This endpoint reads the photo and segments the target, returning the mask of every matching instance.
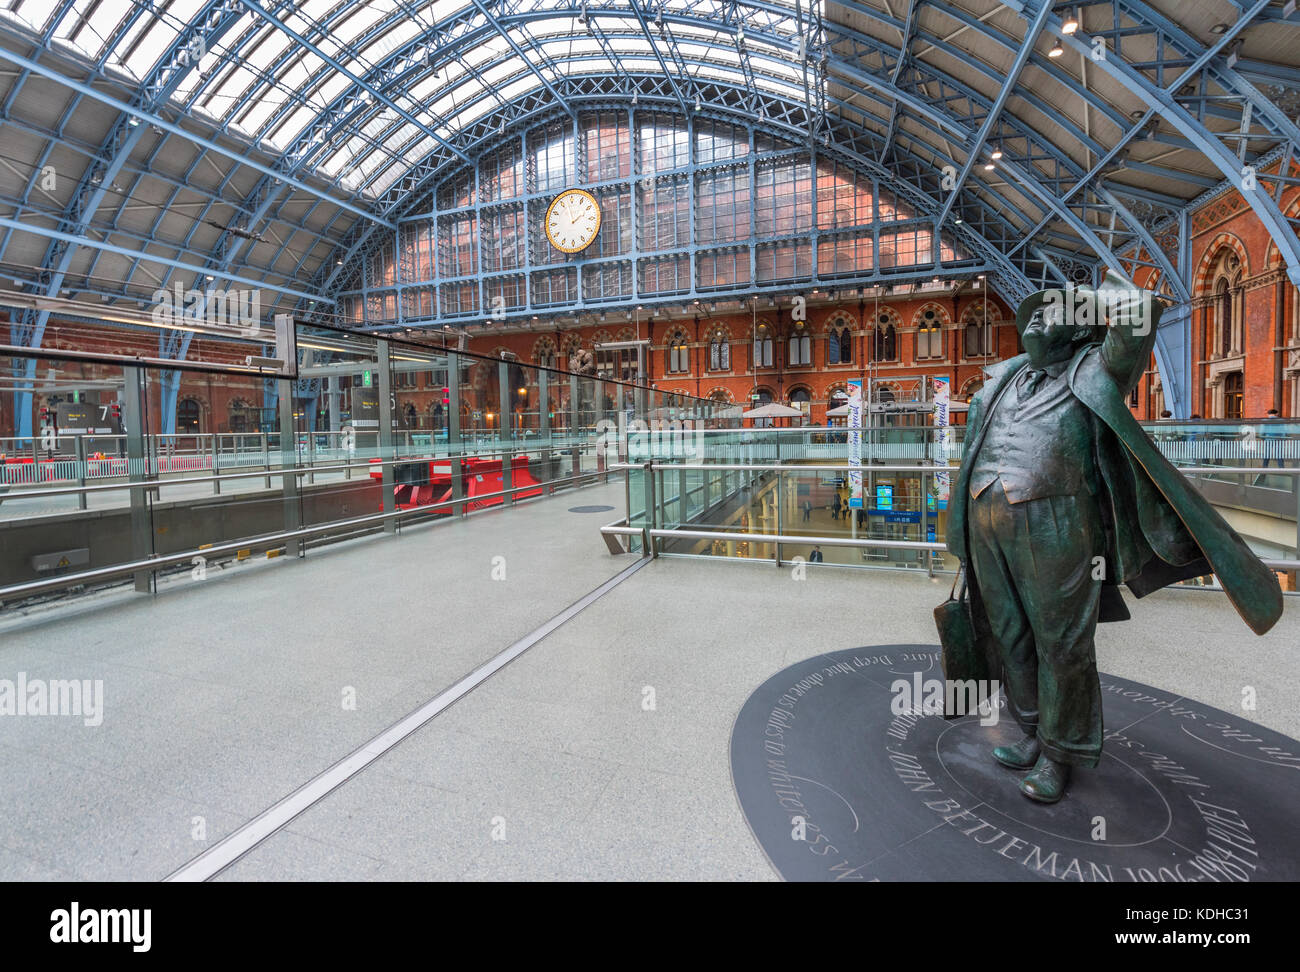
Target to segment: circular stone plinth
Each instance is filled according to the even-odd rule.
[[[607,505],[582,505],[569,508],[567,512],[576,513],[596,513],[612,511],[615,506]]]
[[[1032,802],[1017,789],[1025,772],[1004,768],[991,758],[992,747],[1017,740],[1021,732],[1003,707],[994,723],[982,726],[978,714],[945,721],[940,715],[895,714],[895,683],[942,679],[937,645],[890,645],[850,649],[809,658],[769,678],[745,701],[730,739],[733,780],[748,824],[777,871],[788,880],[1051,880],[1076,882],[1297,880],[1300,876],[1300,743],[1231,714],[1164,691],[1102,673],[1105,742],[1097,769],[1076,769],[1064,800],[1052,806]]]

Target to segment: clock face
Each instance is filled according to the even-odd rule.
[[[601,211],[596,198],[588,191],[577,189],[571,189],[563,192],[554,199],[548,208],[545,218],[545,229],[548,239],[555,248],[566,253],[577,253],[589,246],[595,239],[601,224]]]

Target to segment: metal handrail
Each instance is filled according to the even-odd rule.
[[[649,539],[654,547],[651,554],[658,555],[656,540],[672,538],[733,541],[775,544],[778,552],[785,545],[820,545],[865,548],[901,549],[938,552],[947,552],[947,544],[934,541],[906,541],[850,537],[830,537],[793,534],[764,534],[717,530],[645,527],[640,529],[620,526],[631,521],[629,516],[601,530],[602,534],[623,535],[641,533]],[[792,463],[680,463],[645,461],[640,463],[617,463],[609,465],[611,470],[640,470],[644,473],[687,470],[713,472],[736,471],[795,473],[810,471],[858,472],[872,474],[885,472],[914,473],[930,476],[942,471],[957,472],[959,465],[877,465],[868,463],[860,466]],[[1271,474],[1274,470],[1263,467],[1210,467],[1175,467],[1185,474],[1216,474],[1253,475]],[[1271,569],[1290,571],[1300,569],[1300,559],[1270,558],[1259,557],[1260,562]],[[1292,476],[1300,476],[1300,468],[1277,468],[1277,472]],[[933,562],[928,568],[933,572]]]
[[[741,471],[747,470],[792,472],[811,471],[914,472],[955,471],[959,466],[937,464],[927,465],[884,465],[867,462],[859,466],[820,464],[807,464],[794,462],[759,464],[727,463],[619,463],[610,465],[611,470],[629,469],[672,470]],[[1175,466],[1178,471],[1187,474],[1225,473],[1239,475],[1263,475],[1267,474],[1300,475],[1300,467],[1233,467],[1219,466],[1191,467]]]
[[[687,530],[676,528],[655,528],[649,530],[650,536],[658,538],[680,537],[690,539],[717,539],[764,543],[869,547],[874,547],[915,550],[946,551],[946,544],[926,541],[902,541],[864,538],[828,537],[780,534],[761,534],[727,531]]]
[[[65,588],[191,562],[196,557],[210,558],[247,549],[263,548],[274,549],[289,541],[311,538],[391,520],[399,521],[412,516],[446,507],[465,506],[491,498],[510,496],[523,491],[564,485],[605,475],[603,470],[594,470],[561,479],[513,487],[509,489],[389,512],[381,512],[297,529],[241,539],[170,554],[155,555],[148,558],[71,574],[62,575],[0,588],[0,602]],[[469,516],[489,510],[465,510],[461,516]]]
[[[940,465],[881,465],[870,463],[859,466],[791,463],[761,464],[711,464],[651,463],[618,463],[609,465],[611,470],[693,470],[716,471],[746,471],[750,470],[791,472],[810,471],[914,472],[954,471],[959,467]]]
[[[270,476],[309,476],[333,470],[370,469],[391,465],[423,461],[445,461],[501,455],[519,455],[520,449],[455,454],[443,456],[406,456],[387,459],[377,458],[356,463],[325,463],[306,467],[250,469],[246,471],[167,479],[130,480],[122,482],[104,483],[82,486],[53,487],[6,493],[5,499],[20,499],[139,489],[152,489],[193,484],[210,485],[215,482],[242,479],[261,479]],[[584,450],[584,444],[575,447]]]

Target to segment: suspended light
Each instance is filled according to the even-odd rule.
[[[995,169],[995,163],[990,162],[984,165],[984,171],[991,171]]]
[[[745,34],[743,22],[738,24],[736,39],[738,45],[743,45],[745,41]]]
[[[138,127],[140,123],[140,119],[134,116],[128,117],[128,125],[131,127]]]
[[[954,224],[957,225],[961,225],[963,222],[962,218],[958,216],[954,220]]]
[[[1003,154],[1002,150],[1000,148],[994,150],[991,154],[991,158],[994,160],[998,160],[1002,158]]]
[[[694,110],[697,112],[701,111],[702,105],[701,99],[698,93],[695,101]]]
[[[1064,49],[1058,41],[1048,52],[1049,57],[1054,58],[1058,58],[1064,54]]]
[[[1074,34],[1080,28],[1080,22],[1078,12],[1074,11],[1066,14],[1063,21],[1061,29],[1062,33],[1068,35]]]

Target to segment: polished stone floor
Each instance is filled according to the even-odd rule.
[[[161,879],[634,561],[609,555],[597,529],[623,509],[623,485],[613,482],[450,523],[323,548],[298,561],[272,560],[171,582],[155,597],[120,592],[0,622],[0,677],[103,679],[106,715],[98,728],[67,717],[0,717],[0,879]],[[808,568],[806,579],[768,564],[661,558],[634,574],[221,873],[220,879],[775,879],[748,830],[731,786],[727,744],[737,712],[754,687],[787,664],[823,651],[883,643],[934,642],[931,608],[947,594],[947,582],[916,572]],[[1198,699],[1298,737],[1300,600],[1288,598],[1284,619],[1264,638],[1252,636],[1218,592],[1164,591],[1133,605],[1134,622],[1099,629],[1099,660],[1104,670]],[[613,513],[570,513],[579,504],[615,506]],[[1255,688],[1257,709],[1242,712],[1245,688]]]

